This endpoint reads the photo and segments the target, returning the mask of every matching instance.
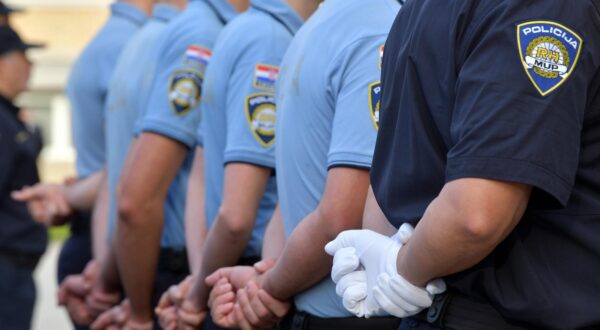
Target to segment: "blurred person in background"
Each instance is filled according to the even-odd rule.
[[[14,194],[18,200],[29,201],[31,205],[43,205],[42,209],[38,208],[33,212],[38,220],[50,225],[61,225],[70,220],[71,235],[64,245],[59,258],[58,269],[58,280],[62,284],[68,275],[81,273],[94,255],[99,254],[105,244],[103,237],[105,232],[106,212],[101,208],[95,208],[94,235],[98,235],[94,240],[95,244],[92,250],[91,225],[91,211],[97,199],[102,200],[106,195],[101,193],[104,174],[105,155],[104,138],[104,121],[107,93],[119,55],[130,39],[146,21],[152,7],[153,1],[143,0],[121,0],[111,5],[111,15],[105,24],[83,51],[74,65],[68,81],[66,91],[72,107],[72,124],[74,142],[77,154],[76,167],[77,178],[68,184],[62,185],[41,184]],[[75,288],[61,287],[60,303],[65,304],[78,323],[89,323],[88,316],[80,297],[69,294],[87,288],[82,281],[70,281]],[[93,274],[95,267],[91,264],[88,274]],[[83,330],[87,327],[76,327]]]
[[[41,151],[43,146],[43,142],[42,133],[40,127],[34,123],[32,119],[31,110],[27,108],[21,108],[18,115],[20,120],[25,124],[27,129],[31,135],[35,142],[38,156]],[[1,1],[0,2],[0,26],[10,26],[10,18],[11,14],[17,12],[21,12],[21,9],[8,6]]]
[[[21,11],[20,9],[8,6],[2,1],[0,1],[0,26],[5,26],[10,25],[10,15],[13,13]]]
[[[23,123],[18,119],[19,109],[14,103],[16,98],[27,89],[32,65],[26,55],[26,50],[39,46],[23,42],[16,32],[7,26],[0,27],[0,329],[6,330],[15,329],[29,329],[36,295],[32,274],[41,256],[46,249],[47,237],[44,227],[34,222],[28,211],[26,204],[13,200],[10,195],[10,191],[34,184],[39,180],[36,162],[37,151],[35,141]]]

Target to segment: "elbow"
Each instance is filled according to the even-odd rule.
[[[254,217],[247,217],[232,211],[224,207],[219,210],[217,220],[225,232],[225,233],[230,239],[235,240],[242,239],[249,236],[254,226]]]
[[[125,192],[118,197],[117,207],[118,217],[118,221],[120,225],[124,225],[128,227],[137,227],[143,225],[144,220],[142,215],[146,206],[141,203],[139,199],[132,195]]]
[[[467,240],[475,244],[482,245],[495,245],[500,238],[504,236],[503,234],[505,230],[499,221],[494,221],[493,217],[489,217],[491,216],[484,214],[471,215],[461,218],[458,222],[458,226],[461,237],[462,236]]]

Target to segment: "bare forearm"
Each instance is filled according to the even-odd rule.
[[[333,259],[324,252],[324,247],[332,238],[327,235],[323,229],[315,211],[307,216],[296,228],[285,244],[285,248],[282,253],[273,269],[266,274],[263,284],[263,288],[274,297],[281,300],[285,300],[289,299],[298,293],[312,286],[324,278],[330,272]]]
[[[466,192],[469,187],[460,191],[445,187],[441,194],[429,206],[407,245],[399,253],[397,263],[398,272],[409,281],[417,285],[423,286],[431,280],[470,268],[486,257],[517,225],[526,208],[530,191],[529,187],[503,183],[491,183],[495,189],[492,194],[486,194],[485,190],[490,183],[473,181],[477,184],[471,186],[471,192]],[[474,217],[473,214],[482,214]]]
[[[285,246],[285,235],[283,225],[283,221],[279,205],[278,205],[274,212],[265,232],[263,243],[262,252],[262,259],[277,259],[281,254]]]
[[[375,198],[374,193],[370,185],[364,212],[363,217],[363,229],[368,229],[380,233],[384,235],[390,236],[396,233],[396,228],[393,226],[391,224],[385,216]]]
[[[324,193],[317,208],[300,222],[286,242],[284,250],[273,269],[266,273],[262,287],[274,297],[283,300],[289,299],[294,295],[312,286],[326,276],[331,271],[332,258],[325,253],[324,248],[327,243],[336,238],[339,233],[345,230],[360,228],[369,184],[368,171],[353,168],[337,167],[329,171]]]
[[[105,177],[105,170],[103,169],[85,178],[78,181],[72,185],[65,187],[65,196],[68,203],[73,209],[82,210],[89,210],[93,208]]]
[[[99,192],[95,201],[92,216],[92,231],[93,253],[94,257],[97,258],[106,254],[107,247],[109,244],[107,237],[108,225],[108,186],[106,178],[103,179],[101,183]]]
[[[197,274],[200,270],[201,261],[203,250],[204,242],[206,238],[208,229],[206,224],[205,205],[204,174],[204,160],[202,147],[197,146],[192,169],[188,183],[188,187],[186,196],[185,225],[186,245],[189,263],[192,274]]]
[[[116,234],[116,254],[123,285],[128,298],[130,299],[132,315],[149,320],[152,315],[151,300],[158,262],[160,247],[160,240],[163,223],[163,207],[161,202],[153,203],[152,207],[148,207],[146,212],[135,213],[130,216],[120,216]]]
[[[198,187],[190,187],[188,190],[188,199],[186,204],[185,219],[185,225],[186,247],[188,256],[188,260],[192,274],[196,274],[199,272],[204,248],[204,244],[207,234],[207,226],[204,213],[203,193],[197,192],[192,192],[192,190],[198,190],[202,188]],[[198,196],[193,202],[190,198]]]
[[[223,221],[217,220],[211,229],[206,239],[199,274],[199,281],[196,281],[193,290],[197,306],[205,307],[210,293],[210,288],[202,280],[220,268],[235,265],[243,253],[248,243],[252,230],[251,226],[248,231],[242,234],[233,235],[227,228]]]
[[[115,252],[113,246],[109,245],[108,247],[103,250],[103,254],[98,256],[97,259],[99,262],[99,271],[100,279],[97,284],[103,290],[101,291],[110,292],[119,291],[121,284],[119,274],[117,267]]]

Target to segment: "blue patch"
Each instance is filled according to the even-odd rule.
[[[190,70],[176,71],[171,78],[169,94],[169,100],[173,110],[176,114],[181,115],[186,113],[190,110],[194,108],[199,104],[201,96],[203,79],[202,75],[197,72]]]
[[[274,96],[270,94],[257,93],[250,95],[246,98],[246,115],[249,126],[252,133],[261,145],[266,148],[273,144],[275,137],[275,131],[276,109]]]
[[[566,81],[575,68],[580,56],[583,41],[580,36],[568,28],[558,23],[547,21],[532,21],[521,24],[517,26],[517,34],[519,51],[524,68],[530,80],[542,96],[547,95],[555,90]]]
[[[379,126],[380,108],[381,86],[381,82],[377,82],[369,85],[369,96],[370,114],[376,130],[378,130]]]

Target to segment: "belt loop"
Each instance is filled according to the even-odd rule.
[[[429,308],[427,314],[427,322],[438,326],[444,328],[444,316],[446,312],[447,307],[449,303],[452,298],[452,294],[447,292],[440,295],[435,296],[432,304]]]
[[[306,327],[307,329],[307,314],[303,312],[299,311],[297,311],[294,315],[292,322],[292,330],[305,330]]]

